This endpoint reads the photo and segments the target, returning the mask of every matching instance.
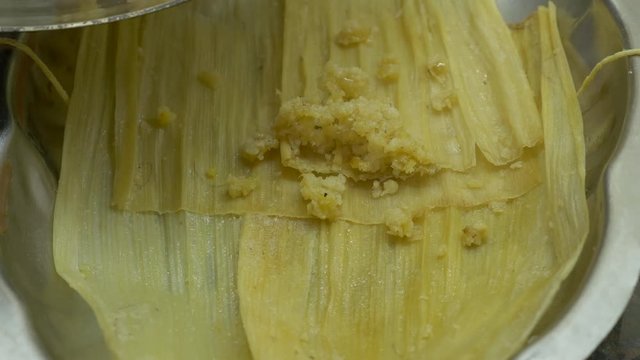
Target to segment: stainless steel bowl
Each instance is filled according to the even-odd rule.
[[[640,272],[640,222],[636,213],[640,207],[640,189],[634,185],[640,177],[640,103],[635,90],[640,84],[640,67],[635,60],[622,60],[605,68],[581,102],[584,110],[585,134],[588,146],[588,192],[592,225],[590,235],[579,262],[534,333],[528,346],[516,357],[520,360],[547,359],[582,359],[588,356],[611,329],[627,304]],[[44,139],[32,119],[44,110],[31,108],[25,100],[33,95],[28,84],[33,81],[30,63],[18,55],[12,63],[6,90],[10,112],[0,111],[0,221],[7,201],[11,207],[7,214],[8,230],[0,239],[0,268],[4,279],[0,283],[0,359],[39,359],[49,357],[65,359],[108,358],[109,354],[92,313],[83,300],[55,274],[51,254],[51,220],[56,182],[55,171],[57,160],[53,145]],[[558,0],[557,4],[564,12],[562,28],[568,47],[574,48],[578,57],[572,58],[576,69],[581,62],[591,67],[601,58],[623,48],[640,47],[640,4],[635,0]],[[497,0],[506,19],[515,22],[522,20],[544,0]],[[11,163],[11,180],[4,192],[3,181],[9,168],[2,163]],[[53,103],[43,111],[60,111]],[[585,74],[576,70],[576,79]]]
[[[140,15],[159,10],[187,1],[188,0],[0,0],[0,32],[15,31],[49,30],[82,26],[120,20],[126,18]]]

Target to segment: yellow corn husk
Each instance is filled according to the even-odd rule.
[[[339,358],[350,359],[385,359],[398,358],[421,359],[499,359],[511,354],[521,346],[558,279],[552,241],[547,236],[547,229],[539,225],[546,219],[543,189],[539,188],[509,204],[505,213],[497,214],[486,208],[471,210],[453,208],[439,209],[425,215],[424,222],[419,224],[420,241],[406,243],[385,233],[385,227],[358,225],[343,222],[327,223],[264,217],[248,217],[243,228],[239,261],[239,289],[242,318],[255,359]],[[480,223],[487,228],[487,243],[477,248],[467,248],[462,244],[463,229]]]
[[[177,359],[244,359],[251,358],[240,319],[235,281],[239,234],[241,219],[234,217],[212,217],[181,213],[166,215],[125,213],[110,208],[113,171],[112,167],[113,145],[111,141],[115,97],[113,56],[112,50],[119,33],[131,27],[131,23],[92,27],[84,31],[79,57],[74,94],[71,101],[65,136],[62,170],[56,202],[54,225],[54,257],[57,272],[81,295],[94,310],[108,345],[118,359]]]
[[[401,182],[398,193],[380,198],[372,198],[371,184],[352,186],[343,194],[342,214],[339,218],[362,224],[384,224],[384,211],[379,210],[400,207],[413,214],[419,215],[434,208],[451,206],[470,207],[499,202],[504,202],[522,196],[540,184],[542,175],[539,168],[544,155],[540,148],[535,148],[523,155],[522,160],[511,166],[496,167],[491,164],[479,154],[476,168],[466,173],[443,172],[437,176],[411,179]]]
[[[451,71],[455,87],[469,96],[462,96],[459,100],[466,122],[475,135],[477,144],[489,161],[495,164],[508,163],[519,156],[523,147],[531,147],[542,140],[542,128],[539,114],[535,105],[533,93],[528,81],[515,45],[507,27],[504,23],[493,0],[479,1],[434,1],[428,2],[441,30],[451,64]]]
[[[287,359],[292,358],[422,358],[501,359],[510,357],[522,344],[576,260],[588,228],[584,184],[584,151],[580,112],[556,26],[555,7],[544,10],[512,40],[490,1],[432,2],[405,1],[398,7],[387,2],[254,2],[247,0],[210,2],[202,0],[145,18],[85,30],[69,112],[54,224],[54,254],[57,270],[93,307],[108,344],[119,358]],[[426,116],[424,128],[416,118],[384,125],[418,141],[435,140],[425,158],[437,164],[451,144],[461,145],[461,155],[437,166],[450,167],[430,176],[396,178],[399,187],[383,197],[373,199],[371,179],[355,182],[336,175],[327,190],[343,188],[341,212],[332,222],[307,219],[307,205],[301,198],[297,169],[327,165],[323,161],[287,155],[281,140],[281,159],[261,152],[272,145],[270,128],[281,109],[275,90],[281,84],[283,101],[299,96],[316,105],[329,106],[345,99],[349,86],[328,83],[337,96],[315,79],[355,66],[373,72],[378,76],[370,100],[390,99],[399,112],[418,113],[420,101],[430,102],[438,92],[450,86],[462,87],[460,109],[451,109],[453,135],[443,141],[439,136],[445,115]],[[412,79],[428,54],[442,53],[450,63],[451,78],[423,86]],[[477,89],[479,77],[463,78],[463,71],[479,71],[492,77],[490,89]],[[257,131],[266,134],[246,149],[242,143]],[[463,70],[463,60],[475,55],[481,62]],[[483,95],[493,106],[484,108],[471,96]],[[479,151],[464,148],[472,132]],[[239,159],[244,148],[250,156],[264,161]],[[300,32],[300,24],[309,24],[315,31]],[[398,54],[398,66],[385,55]],[[466,22],[473,11],[479,21]],[[516,112],[522,117],[495,117]],[[498,139],[487,135],[498,128]],[[415,90],[418,100],[406,98]],[[408,233],[413,241],[399,240]]]
[[[494,166],[480,154],[476,155],[475,144],[459,145],[468,139],[458,106],[441,113],[423,106],[432,97],[454,86],[447,73],[430,75],[428,65],[446,56],[439,31],[430,23],[421,3],[407,1],[398,17],[390,15],[389,2],[345,2],[290,3],[283,11],[280,3],[254,5],[249,2],[211,4],[199,2],[146,18],[122,31],[117,45],[116,78],[115,168],[113,203],[118,209],[164,213],[185,210],[206,214],[242,214],[255,212],[301,218],[310,216],[300,193],[299,174],[283,166],[276,157],[266,154],[264,161],[252,162],[240,157],[245,142],[256,132],[269,134],[280,105],[276,93],[282,77],[282,97],[286,100],[302,86],[309,89],[305,98],[314,98],[313,92],[322,92],[317,80],[333,60],[345,66],[358,65],[368,73],[378,74],[380,62],[390,53],[397,59],[398,80],[395,84],[380,83],[372,74],[373,91],[397,100],[404,131],[419,135],[422,142],[437,149],[430,152],[459,163],[449,167],[461,169],[476,164],[465,172],[443,170],[433,176],[415,176],[401,182],[397,194],[378,199],[371,197],[372,181],[349,181],[340,218],[360,223],[379,224],[384,222],[379,206],[403,206],[416,215],[436,206],[473,206],[495,201],[505,201],[522,195],[540,183],[538,149],[527,149],[517,165]],[[334,36],[351,18],[342,14],[346,8],[385,35],[354,49],[341,49]],[[229,196],[229,177],[254,177],[259,185],[239,198]],[[314,162],[293,164],[283,155],[283,163],[305,172],[318,170]],[[313,30],[300,34],[300,24],[308,19],[315,24]],[[293,59],[305,60],[304,74],[293,70]],[[411,30],[407,41],[397,41],[405,27]],[[315,52],[331,47],[331,55]],[[209,175],[212,168],[216,170],[215,178]]]
[[[511,31],[511,34],[518,51],[519,56],[523,64],[528,81],[533,92],[535,102],[538,109],[541,109],[540,89],[542,61],[540,47],[541,38],[540,37],[540,26],[537,14],[514,26]]]
[[[238,279],[242,319],[255,359],[344,358],[386,359],[391,358],[426,359],[505,359],[511,357],[522,345],[578,257],[588,230],[588,217],[584,183],[584,145],[580,110],[556,25],[555,6],[548,8],[541,8],[535,21],[540,23],[525,28],[532,33],[520,38],[535,46],[526,51],[540,51],[538,66],[531,66],[529,76],[539,76],[545,137],[544,184],[523,196],[509,202],[497,213],[486,207],[434,209],[413,226],[421,241],[406,243],[388,235],[383,227],[357,225],[346,222],[305,221],[252,215],[245,220],[241,239]],[[465,238],[471,231],[480,237],[478,241],[465,243]],[[531,41],[535,35],[540,41]]]
[[[203,213],[229,213],[239,206],[227,196],[227,175],[246,175],[252,171],[258,176],[266,179],[281,168],[275,161],[254,168],[238,156],[243,144],[257,132],[268,133],[279,103],[276,92],[279,86],[282,28],[280,2],[223,1],[215,3],[201,1],[147,17],[136,24],[136,29],[123,33],[118,44],[117,68],[118,72],[115,133],[116,152],[113,202],[117,207],[132,210],[167,212],[183,209]],[[286,184],[257,190],[255,198],[285,198],[288,190]],[[166,109],[176,117],[160,127],[157,123],[160,108]],[[213,179],[207,176],[207,170],[216,167],[218,175]]]
[[[541,84],[542,112],[546,152],[546,179],[545,184],[551,203],[549,212],[552,223],[551,231],[555,238],[561,240],[556,242],[556,255],[567,263],[567,270],[571,268],[577,256],[576,249],[580,249],[588,230],[588,213],[585,194],[585,158],[584,135],[581,111],[568,62],[562,46],[562,42],[557,25],[556,7],[551,3],[548,8],[539,8],[539,15],[541,34],[542,64],[542,79]]]

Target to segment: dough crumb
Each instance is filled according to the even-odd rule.
[[[378,180],[374,180],[372,188],[372,198],[380,198],[384,196],[396,194],[399,190],[399,185],[397,181],[393,180],[387,180],[382,183]]]
[[[228,193],[231,198],[236,198],[245,197],[252,193],[256,189],[257,185],[257,179],[250,177],[229,175],[227,180],[228,186]]]
[[[217,175],[217,171],[214,167],[210,168],[205,172],[205,176],[209,179],[211,180],[215,179]]]
[[[338,45],[346,48],[350,47],[354,47],[367,42],[370,40],[371,32],[371,28],[363,25],[356,20],[348,20],[343,29],[338,33],[335,40]]]
[[[153,127],[158,129],[167,127],[177,119],[177,115],[171,111],[169,107],[165,106],[160,106],[157,111],[157,114],[155,118],[148,119],[147,122]]]
[[[388,57],[383,59],[380,63],[378,68],[377,75],[378,79],[379,79],[385,83],[391,83],[397,81],[399,78],[399,63],[397,59]]]
[[[467,226],[463,229],[462,240],[463,245],[468,248],[473,248],[478,247],[486,243],[487,231],[487,226],[484,224],[479,223]]]
[[[430,76],[434,79],[440,83],[446,83],[446,78],[448,74],[448,66],[444,61],[440,60],[434,60],[427,66],[427,70]]]
[[[331,101],[348,101],[362,96],[366,96],[369,89],[369,77],[360,67],[340,67],[330,63],[326,67],[323,81],[323,85],[329,93]]]
[[[301,194],[304,200],[308,201],[307,208],[309,214],[321,219],[334,219],[340,215],[341,209],[343,202],[343,194],[346,189],[346,177],[341,174],[334,176],[321,177],[310,173],[302,174],[302,179],[300,185]]]
[[[442,112],[450,110],[458,103],[457,95],[451,91],[442,91],[436,94],[432,95],[431,100],[431,105],[432,109],[438,112]]]
[[[255,162],[264,160],[265,154],[274,149],[277,149],[279,145],[278,141],[273,135],[261,133],[257,133],[252,139],[246,142],[243,146],[242,151],[242,155],[244,159],[250,162]]]
[[[397,208],[392,208],[386,210],[384,218],[387,229],[387,233],[393,236],[404,238],[411,238],[414,233],[414,228],[413,217],[411,213],[405,209]]]

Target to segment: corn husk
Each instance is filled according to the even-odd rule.
[[[327,66],[358,67],[370,76],[371,102],[390,102],[399,109],[402,133],[417,136],[414,140],[430,148],[425,150],[442,170],[433,175],[404,178],[395,196],[372,198],[373,179],[356,177],[348,182],[339,218],[365,224],[385,223],[379,208],[403,206],[411,213],[419,214],[430,208],[445,206],[473,206],[517,198],[541,183],[539,148],[513,150],[523,155],[516,163],[496,166],[477,151],[459,106],[440,112],[424,105],[451,91],[455,82],[449,74],[429,73],[429,66],[448,60],[442,40],[443,30],[430,21],[423,4],[409,1],[397,7],[386,2],[336,2],[292,2],[282,9],[280,3],[255,5],[247,3],[197,4],[147,18],[123,35],[118,43],[116,108],[113,205],[122,210],[165,213],[184,210],[205,214],[233,214],[258,213],[302,218],[311,217],[300,193],[299,172],[322,172],[320,161],[286,156],[287,139],[280,139],[280,160],[272,151],[263,161],[251,162],[241,157],[245,142],[257,133],[270,134],[280,106],[276,90],[280,87],[283,103],[296,96],[312,102],[327,96],[320,79],[325,76]],[[355,48],[343,49],[334,38],[352,19],[376,30],[369,42]],[[255,178],[259,185],[244,197],[229,197],[229,176]],[[394,84],[377,79],[380,63],[390,55],[397,62],[398,78]],[[176,118],[165,124],[158,124],[159,108],[165,108]],[[522,110],[532,122],[539,117],[537,108]],[[302,22],[314,27],[303,34],[298,31]],[[295,61],[302,61],[300,71],[293,71]],[[377,180],[383,181],[394,176],[388,174]],[[536,130],[525,132],[535,137]],[[533,146],[537,139],[524,145]],[[515,72],[524,72],[514,65]]]
[[[541,8],[524,31],[531,32],[519,38],[533,45],[526,52],[540,52],[529,67],[529,76],[539,78],[545,142],[544,185],[510,202],[498,213],[487,207],[465,208],[450,207],[427,212],[414,228],[421,236],[418,242],[402,242],[386,233],[384,227],[366,226],[343,222],[302,221],[260,216],[247,217],[241,239],[239,263],[239,289],[242,318],[251,348],[257,359],[350,358],[382,359],[395,358],[420,359],[502,359],[511,357],[522,345],[578,257],[588,230],[588,218],[584,187],[584,145],[580,110],[556,25],[555,6]],[[486,239],[475,247],[465,246],[466,231],[471,227],[485,232]]]
[[[246,358],[269,359],[310,358],[425,358],[498,359],[511,357],[523,344],[578,256],[588,228],[584,183],[584,146],[580,111],[556,25],[555,7],[544,8],[517,34],[510,36],[490,1],[463,1],[454,3],[405,1],[399,9],[386,2],[193,2],[168,12],[119,24],[88,29],[84,32],[65,136],[63,160],[54,225],[54,254],[58,271],[92,306],[110,347],[119,358]],[[465,150],[434,174],[401,178],[398,193],[373,199],[370,179],[349,176],[339,215],[331,221],[312,219],[300,194],[298,172],[327,164],[302,157],[286,158],[282,147],[256,163],[241,159],[242,143],[257,132],[269,133],[282,108],[275,90],[281,84],[283,101],[295,98],[329,107],[332,95],[314,80],[326,76],[327,66],[373,68],[372,60],[394,49],[402,59],[397,83],[375,84],[366,95],[374,102],[384,98],[400,111],[420,113],[407,91],[421,87],[413,79],[425,54],[443,54],[451,64],[452,77],[417,90],[418,101],[431,101],[433,94],[448,86],[464,89],[459,109],[451,111],[453,135],[445,140],[469,145],[465,130],[473,121],[476,150]],[[448,145],[437,143],[442,116],[407,119],[400,128],[418,142],[435,140],[427,154],[445,154]],[[359,42],[358,33],[336,45],[336,32],[364,23],[381,30],[383,41]],[[398,237],[388,226],[387,209],[407,215],[411,242]],[[252,178],[258,186],[243,197],[230,197],[228,175]],[[462,77],[462,61],[474,55],[481,61],[471,64],[474,76]],[[490,76],[491,87],[482,89],[479,74]],[[480,93],[490,105],[485,108],[470,96]],[[434,42],[417,42],[428,31]],[[314,31],[300,32],[300,24],[308,24]],[[485,44],[495,37],[505,46]],[[411,41],[392,41],[407,34]],[[488,135],[499,128],[497,139]],[[475,13],[478,22],[466,21]]]
[[[119,31],[125,31],[133,23],[124,23],[119,25],[99,26],[84,30],[75,82],[76,91],[71,101],[66,129],[62,169],[56,201],[54,225],[54,255],[56,270],[91,306],[103,331],[107,343],[117,358],[126,359],[173,359],[178,358],[241,359],[250,357],[240,320],[235,281],[238,239],[241,219],[233,217],[210,217],[183,213],[166,215],[125,213],[110,208],[113,172],[112,167],[113,145],[111,141],[115,96],[113,58],[113,47]]]

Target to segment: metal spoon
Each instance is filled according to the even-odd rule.
[[[189,0],[0,0],[0,32],[18,32],[60,29],[92,25],[121,20],[156,11],[182,3]]]

